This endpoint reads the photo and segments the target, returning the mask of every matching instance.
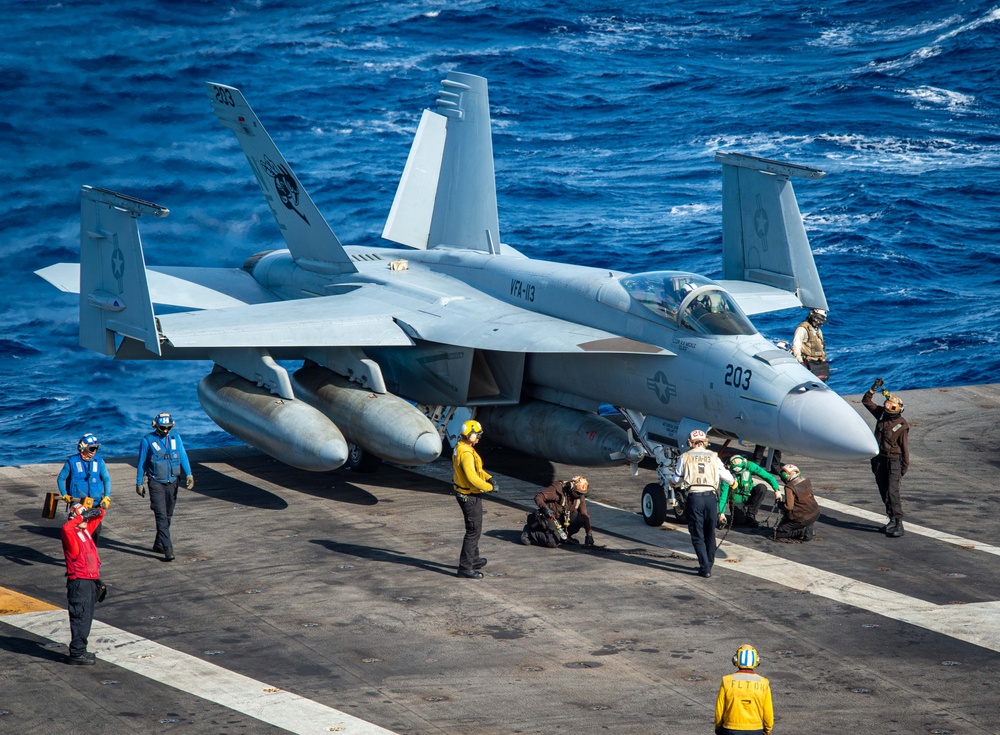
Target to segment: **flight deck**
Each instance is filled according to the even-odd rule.
[[[297,471],[245,446],[191,451],[196,488],[181,491],[171,530],[177,559],[169,564],[150,550],[155,530],[149,503],[134,494],[135,457],[106,458],[113,482],[112,501],[99,544],[109,596],[98,608],[90,641],[98,665],[72,668],[64,663],[69,638],[59,513],[54,521],[40,517],[44,493],[54,490],[62,458],[51,464],[0,468],[0,730],[27,735],[61,733],[420,733],[710,733],[717,688],[737,647],[747,641],[759,650],[774,697],[777,733],[991,733],[1000,730],[1000,706],[993,696],[1000,659],[1000,518],[994,508],[1000,439],[1000,385],[899,392],[910,428],[911,465],[903,483],[906,536],[893,540],[876,531],[886,520],[868,463],[835,463],[785,455],[811,479],[822,510],[813,542],[781,543],[741,528],[718,532],[721,544],[712,579],[700,579],[684,524],[647,527],[640,514],[641,490],[656,474],[648,459],[632,479],[627,467],[579,468],[552,464],[491,445],[488,429],[478,449],[500,488],[486,503],[481,553],[489,559],[482,581],[454,577],[464,525],[451,489],[450,457],[416,469],[387,465],[372,474]],[[597,549],[523,547],[518,538],[534,493],[552,481],[583,473],[590,479],[589,504]],[[769,492],[758,520],[777,521]],[[856,395],[847,400],[872,424]]]

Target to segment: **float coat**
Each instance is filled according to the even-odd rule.
[[[309,365],[298,370],[292,376],[293,387],[297,398],[308,403],[323,413],[339,427],[348,441],[385,460],[406,465],[424,464],[436,460],[440,455],[442,448],[441,437],[429,419],[410,403],[390,393],[374,393],[321,366]]]
[[[520,405],[484,408],[479,409],[477,418],[485,427],[489,440],[512,449],[560,463],[581,466],[607,465],[623,460],[627,455],[630,442],[625,431],[604,417],[540,401],[531,401]]]
[[[346,462],[348,451],[347,444],[338,427],[319,411],[303,401],[283,399],[233,373],[221,371],[211,373],[201,380],[198,386],[199,401],[208,416],[225,431],[286,464],[308,471],[326,471],[338,468]]]

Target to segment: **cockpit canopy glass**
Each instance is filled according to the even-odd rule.
[[[620,279],[620,283],[633,299],[654,314],[682,328],[696,333],[715,335],[747,335],[756,333],[755,329],[730,295],[716,284],[701,275],[672,271],[659,271],[632,275]]]

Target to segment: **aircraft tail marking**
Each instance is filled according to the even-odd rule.
[[[817,179],[825,175],[822,170],[742,154],[717,152],[714,160],[723,164],[723,280],[755,283],[793,293],[804,307],[828,309],[827,302],[802,221],[790,178],[794,176]]]
[[[166,208],[104,189],[84,185],[81,191],[80,337],[81,346],[106,355],[115,354],[115,333],[141,341],[150,352],[160,356],[159,336],[149,292],[143,252],[136,219],[144,213],[163,218],[170,212]]]
[[[487,80],[482,77],[452,71],[447,74],[438,93],[435,112],[425,111],[413,143],[383,234],[386,239],[418,249],[449,247],[498,253],[502,248],[499,231]]]
[[[358,271],[338,239],[238,89],[222,84],[206,83],[213,110],[223,125],[235,133],[294,260],[302,267],[329,273],[352,273]]]

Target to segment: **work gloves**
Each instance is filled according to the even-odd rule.
[[[877,377],[874,382],[870,390],[872,392],[876,391],[884,385],[884,381],[881,377]]]
[[[186,478],[186,482],[185,486],[187,490],[192,490],[195,484],[193,475],[188,474]]]
[[[553,518],[553,511],[547,506],[540,509],[540,511],[544,517],[549,518]]]
[[[61,500],[66,503],[70,505],[73,501],[74,503],[74,498],[67,494],[65,494],[61,496]]]
[[[135,488],[136,494],[143,498],[145,497],[146,493],[144,485],[138,483]]]
[[[107,509],[110,505],[111,501],[109,496],[104,496],[100,502],[100,508]]]

